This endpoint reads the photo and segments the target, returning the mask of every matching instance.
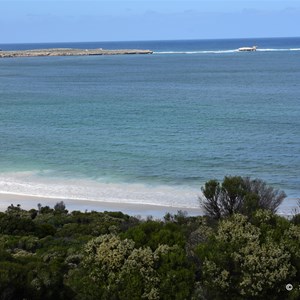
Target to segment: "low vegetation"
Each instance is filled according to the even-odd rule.
[[[206,216],[190,217],[180,211],[176,215],[166,214],[163,220],[142,219],[126,215],[120,212],[68,212],[63,202],[57,203],[54,208],[40,206],[36,209],[27,211],[18,206],[11,205],[4,213],[0,213],[0,299],[57,299],[166,299],[300,299],[300,229],[299,214],[291,220],[275,215],[276,209],[284,194],[269,188],[264,182],[237,177],[226,177],[222,183],[215,181],[208,182],[203,189],[204,196],[203,203],[208,208]],[[294,287],[290,292],[285,288],[289,283]],[[219,205],[221,209],[214,209],[214,204]]]

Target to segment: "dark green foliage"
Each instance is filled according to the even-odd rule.
[[[159,263],[158,273],[159,273],[161,280],[159,287],[161,297],[160,299],[168,300],[179,299],[189,299],[193,290],[195,278],[194,268],[192,263],[188,262],[184,249],[175,246],[172,250],[165,254],[163,254]]]
[[[204,198],[200,200],[203,208],[207,215],[217,220],[223,217],[230,216],[236,213],[241,213],[251,217],[257,209],[265,209],[275,213],[278,207],[286,196],[284,192],[277,190],[272,187],[267,185],[264,181],[257,179],[252,180],[248,177],[232,176],[225,176],[222,183],[221,183],[216,180],[211,180],[205,183],[205,185],[202,189]]]
[[[166,223],[155,221],[145,221],[147,222],[142,222],[138,225],[127,230],[127,232],[121,235],[123,238],[127,238],[132,239],[135,243],[136,247],[149,246],[153,250],[157,248],[161,244],[165,244],[171,246],[177,244],[184,247],[185,243],[185,238],[181,226],[175,223]]]
[[[259,201],[259,197],[257,194],[253,193],[247,193],[244,198],[243,201],[243,205],[241,209],[240,208],[240,213],[242,213],[248,216],[252,216],[252,214],[260,208]]]
[[[6,234],[19,235],[26,234],[34,232],[35,228],[35,225],[29,214],[24,214],[24,211],[18,210],[9,210],[5,213],[0,213],[0,234]]]
[[[53,213],[53,209],[52,209],[48,206],[44,206],[46,207],[41,207],[39,208],[39,212],[42,214],[48,214]]]
[[[273,209],[263,210],[259,209],[273,197],[272,191],[260,182],[248,182],[240,177],[228,178],[221,184],[216,181],[209,181],[204,189],[206,197],[218,199],[221,193],[227,202],[219,209],[221,220],[206,217],[189,217],[181,211],[174,215],[166,214],[164,221],[149,219],[143,220],[128,216],[120,212],[84,212],[75,211],[68,213],[63,203],[59,203],[55,208],[38,206],[38,210],[25,211],[19,206],[10,206],[5,213],[0,213],[0,299],[10,300],[87,299],[91,300],[152,299],[175,300],[194,299],[300,299],[300,291],[296,289],[288,293],[285,289],[285,284],[290,283],[297,287],[300,281],[300,228],[297,215],[290,221],[273,213]],[[234,214],[237,209],[245,215]],[[265,192],[265,199],[261,196]],[[258,187],[260,192],[254,190]]]
[[[260,209],[269,210],[274,213],[278,210],[277,209],[287,195],[284,192],[267,185],[268,184],[264,181],[260,179],[251,179],[248,177],[244,177],[243,180],[246,187],[245,188],[247,194],[252,194],[257,195],[258,199],[258,206]]]
[[[294,223],[296,225],[300,225],[300,214],[299,213],[295,215],[294,215],[291,221],[293,222],[291,223]]]
[[[6,261],[0,261],[0,299],[10,300],[14,300],[23,299],[26,294],[26,269],[23,265],[16,262]]]
[[[207,214],[208,215],[216,219],[220,219],[222,215],[223,214],[221,204],[220,206],[220,201],[219,196],[221,192],[221,188],[220,183],[216,180],[211,180],[207,182],[206,182],[204,187],[202,187],[202,191],[205,198],[206,199],[202,202],[202,206]],[[202,201],[201,198],[200,201]]]
[[[40,223],[42,224],[36,224],[35,233],[38,237],[42,238],[50,235],[51,236],[55,235],[56,231],[56,229],[53,225],[45,223]]]
[[[54,207],[54,213],[59,214],[67,214],[68,212],[68,210],[66,210],[66,207],[63,201],[59,201],[61,202],[57,202]]]

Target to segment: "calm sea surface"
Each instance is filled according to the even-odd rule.
[[[16,58],[0,60],[0,192],[53,197],[139,203],[151,203],[169,206],[196,207],[201,185],[211,178],[221,179],[226,175],[242,175],[262,178],[275,187],[285,190],[289,198],[300,197],[300,38],[278,39],[119,42],[0,45],[1,49],[26,49],[60,47],[121,49],[126,48],[150,49],[156,51],[151,55]],[[257,45],[259,51],[248,53],[236,52],[237,47]]]

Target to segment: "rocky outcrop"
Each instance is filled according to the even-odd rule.
[[[0,58],[15,57],[26,57],[49,56],[78,56],[101,55],[116,55],[137,54],[151,54],[154,52],[150,50],[127,49],[113,50],[106,50],[101,48],[97,49],[83,49],[61,48],[52,48],[50,49],[45,49],[27,50],[5,51],[0,51]]]

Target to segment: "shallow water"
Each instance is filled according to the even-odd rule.
[[[222,179],[226,175],[237,175],[259,177],[276,187],[285,190],[290,198],[300,197],[300,84],[300,39],[234,40],[119,43],[98,43],[67,45],[52,45],[85,48],[149,48],[155,50],[155,54],[143,56],[46,57],[5,59],[0,60],[0,192],[96,200],[113,199],[117,202],[150,203],[187,207],[197,207],[201,184],[212,178]],[[237,47],[258,45],[260,51],[248,53],[236,52]],[[40,45],[1,45],[1,49],[10,48],[40,48]]]

